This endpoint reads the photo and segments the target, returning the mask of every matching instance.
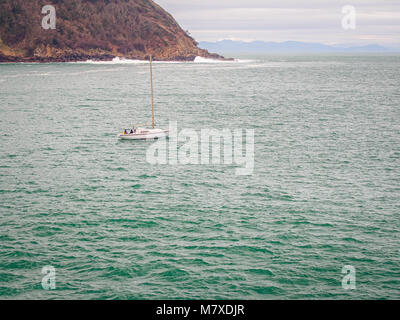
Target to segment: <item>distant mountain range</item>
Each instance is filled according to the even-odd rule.
[[[269,52],[274,53],[283,52],[315,53],[333,53],[337,52],[360,53],[364,52],[369,53],[400,52],[400,48],[389,48],[374,44],[361,46],[331,45],[293,41],[279,42],[272,42],[256,41],[250,42],[226,40],[215,42],[200,42],[198,47],[214,52],[222,53],[223,52],[227,53],[231,52],[254,53],[267,53]]]

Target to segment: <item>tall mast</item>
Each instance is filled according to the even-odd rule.
[[[155,125],[154,120],[154,104],[153,87],[152,70],[152,57],[150,54],[150,75],[151,91],[151,95],[152,111],[152,127],[154,130]]]

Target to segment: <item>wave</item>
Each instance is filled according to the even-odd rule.
[[[90,60],[79,62],[71,62],[73,63],[92,64],[112,65],[117,64],[145,64],[149,63],[148,60],[136,60],[117,57],[116,57],[109,61],[100,61]],[[153,64],[162,64],[179,63],[183,63],[179,61],[153,61]]]
[[[106,65],[113,64],[135,64],[146,63],[146,61],[142,60],[135,60],[122,58],[116,57],[109,61],[97,61],[89,59],[89,60],[82,62],[78,62],[76,63],[93,64],[108,64]]]
[[[236,62],[242,63],[251,62],[251,60],[247,60],[237,59],[230,61],[226,61],[213,59],[205,58],[198,56],[192,62],[188,61],[153,61],[153,63],[158,64],[184,63],[238,63]],[[149,62],[146,60],[135,60],[117,57],[116,57],[109,61],[99,61],[89,60],[82,62],[78,62],[76,63],[93,64],[104,64],[108,65],[113,64],[145,64]]]
[[[198,56],[194,59],[193,63],[231,63],[244,62],[248,62],[244,60],[243,61],[239,59],[229,60],[221,60],[206,58]]]

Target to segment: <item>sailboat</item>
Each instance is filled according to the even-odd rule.
[[[169,130],[159,129],[161,128],[155,128],[154,111],[154,99],[153,86],[152,63],[152,58],[150,55],[150,80],[151,94],[152,116],[152,121],[151,128],[142,127],[138,126],[131,129],[124,129],[123,133],[118,134],[118,138],[122,139],[131,140],[160,139],[158,138],[168,137]]]

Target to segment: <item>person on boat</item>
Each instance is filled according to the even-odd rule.
[[[122,134],[126,135],[127,134],[127,130],[125,129],[124,128],[124,133]]]
[[[132,128],[130,131],[130,134],[133,134],[134,132]]]

